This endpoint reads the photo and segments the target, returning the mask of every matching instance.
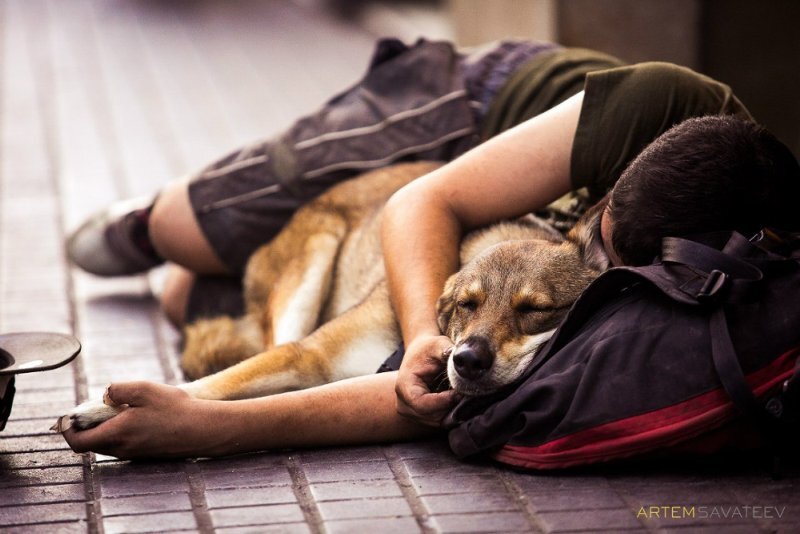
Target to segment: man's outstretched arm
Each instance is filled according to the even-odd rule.
[[[146,382],[113,383],[107,392],[112,402],[129,405],[122,413],[94,428],[82,431],[66,430],[64,437],[75,452],[92,451],[124,459],[209,457],[281,448],[366,444],[403,441],[430,435],[432,430],[399,415],[396,410],[395,391],[396,373],[382,373],[337,382],[318,387],[261,398],[233,401],[210,401],[191,398],[180,388]]]

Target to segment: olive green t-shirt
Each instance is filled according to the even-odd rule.
[[[583,90],[584,98],[571,156],[571,177],[574,190],[587,187],[590,199],[598,199],[612,187],[628,164],[653,140],[672,126],[688,118],[707,115],[732,114],[752,120],[750,114],[728,86],[686,68],[664,62],[650,62],[626,66],[617,58],[591,50],[564,48],[538,55],[515,72],[499,91],[487,113],[482,134],[488,138],[547,110]]]
[[[588,187],[591,196],[600,197],[610,190],[629,163],[652,141],[671,127],[689,118],[710,115],[732,114],[748,120],[753,120],[749,112],[733,93],[730,87],[684,67],[662,62],[649,62],[590,73],[586,77],[583,103],[571,156],[571,180],[574,188]]]
[[[624,65],[622,61],[606,54],[590,50],[577,48],[559,48],[551,51],[540,53],[523,65],[502,85],[487,112],[482,129],[483,139],[489,138],[553,107],[584,89],[586,75],[592,71],[603,70]]]

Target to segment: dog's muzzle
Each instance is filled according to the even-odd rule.
[[[493,366],[495,358],[495,354],[491,349],[487,340],[482,337],[470,337],[457,347],[451,354],[454,369],[458,375],[466,380],[473,381],[477,380],[484,376]]]

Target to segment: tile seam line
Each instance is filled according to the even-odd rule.
[[[387,462],[404,497],[412,511],[414,518],[420,527],[420,531],[426,534],[431,534],[439,531],[428,524],[432,516],[428,512],[421,499],[420,495],[415,488],[411,476],[406,467],[402,459],[395,449],[391,446],[384,446],[382,449]]]
[[[514,502],[518,503],[519,509],[525,517],[532,528],[534,532],[548,532],[546,526],[535,510],[531,506],[526,494],[515,481],[511,479],[508,473],[498,470],[497,475]]]
[[[184,466],[184,472],[187,478],[190,504],[192,508],[192,512],[199,532],[205,534],[210,534],[214,532],[214,528],[213,521],[209,512],[207,501],[205,495],[206,488],[202,473],[196,462],[189,461]]]
[[[304,517],[305,522],[309,529],[314,534],[322,534],[326,532],[320,510],[313,496],[310,491],[310,484],[302,466],[295,456],[290,454],[285,456],[284,460],[284,464],[288,471],[292,482],[291,486]]]

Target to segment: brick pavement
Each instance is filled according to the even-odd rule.
[[[292,118],[358,77],[375,39],[370,29],[307,7],[314,2],[154,2],[126,0],[5,0],[0,9],[0,331],[47,330],[76,333],[85,346],[81,357],[71,366],[45,373],[20,376],[13,416],[0,438],[0,532],[83,532],[374,532],[645,531],[677,530],[717,532],[797,531],[800,526],[800,495],[796,478],[774,481],[755,465],[729,462],[652,464],[558,475],[521,474],[487,465],[458,463],[440,440],[387,446],[253,454],[218,460],[157,463],[128,463],[101,456],[72,454],[61,438],[46,430],[55,418],[77,402],[99,394],[109,381],[139,378],[175,383],[180,380],[175,351],[176,333],[165,323],[152,296],[160,274],[111,281],[97,279],[67,268],[62,245],[64,233],[94,209],[120,198],[154,192],[161,184],[243,142],[277,131]],[[650,507],[677,506],[682,518],[639,512]],[[753,514],[755,507],[773,507],[759,512],[772,518],[721,517],[732,512]]]

